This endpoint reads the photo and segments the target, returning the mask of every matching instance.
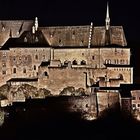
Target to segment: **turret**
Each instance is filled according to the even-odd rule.
[[[110,26],[110,22],[109,11],[109,6],[107,2],[107,9],[106,13],[105,26],[106,30],[109,30]]]
[[[38,29],[38,19],[39,18],[35,17],[35,21],[34,25],[35,27],[35,31],[39,30]]]

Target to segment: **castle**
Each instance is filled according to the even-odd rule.
[[[0,53],[0,86],[1,86],[7,83],[11,85],[20,85],[26,83],[34,86],[38,88],[45,88],[51,91],[52,94],[57,95],[65,88],[69,86],[77,88],[82,88],[88,91],[88,87],[89,87],[98,82],[100,87],[118,87],[122,84],[133,84],[133,68],[130,64],[130,57],[131,55],[130,48],[127,47],[127,42],[125,36],[124,31],[122,26],[111,26],[110,23],[109,11],[109,7],[107,4],[107,9],[105,22],[105,26],[94,26],[93,22],[89,25],[79,26],[67,26],[45,27],[39,27],[38,19],[36,16],[35,21],[16,20],[12,21],[0,21],[0,46],[1,44]]]

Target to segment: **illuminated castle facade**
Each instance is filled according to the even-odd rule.
[[[109,8],[107,4],[107,9],[105,22],[105,26],[94,26],[94,24],[81,26],[67,26],[45,27],[39,27],[37,16],[34,21],[17,20],[13,21],[0,21],[0,43],[1,47],[0,52],[0,86],[1,86],[7,83],[11,85],[20,85],[26,83],[34,86],[38,88],[45,88],[51,91],[54,95],[58,95],[65,87],[71,86],[77,88],[83,88],[85,91],[90,86],[98,82],[100,87],[119,87],[121,83],[128,84],[133,84],[133,68],[130,64],[130,57],[131,55],[130,48],[127,47],[127,42],[125,36],[124,31],[122,26],[110,26]]]

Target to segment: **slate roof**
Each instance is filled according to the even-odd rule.
[[[49,45],[54,46],[61,46],[59,47],[66,46],[88,46],[89,36],[90,26],[88,25],[84,25],[86,26],[65,26],[47,27],[40,27],[40,29],[44,35],[49,44]],[[111,26],[108,34],[107,34],[104,26],[99,26],[101,27],[93,27],[91,43],[91,46],[101,46],[112,45],[112,44],[120,46],[126,46],[127,44],[125,37],[124,31],[122,26]],[[108,43],[109,41],[109,45]],[[108,36],[110,37],[107,37]],[[107,40],[108,39],[110,40]]]
[[[33,25],[33,21],[31,20],[0,20],[0,46],[4,45],[4,43],[11,37],[9,36],[14,37],[12,38],[18,37],[25,31],[30,30]]]
[[[20,37],[18,38],[12,38],[8,39],[8,41],[3,45],[1,49],[3,50],[11,48],[25,47],[26,48],[31,47],[29,48],[34,47],[48,47],[49,45],[41,31],[36,31],[34,35],[31,31],[24,31]]]

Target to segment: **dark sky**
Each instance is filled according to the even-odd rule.
[[[0,18],[3,19],[32,19],[36,16],[38,16],[40,21],[41,26],[42,25],[73,25],[90,24],[91,21],[93,21],[94,25],[104,25],[104,21],[106,12],[106,4],[107,0],[1,0],[0,3]],[[140,15],[139,9],[140,4],[139,4],[138,0],[127,0],[129,1],[123,0],[109,0],[111,24],[114,25],[123,25],[125,30],[127,39],[131,41],[139,41],[140,25],[140,19],[139,21]]]
[[[107,0],[4,0],[0,0],[0,19],[34,19],[35,16],[38,16],[40,26],[45,26],[50,25],[48,26],[59,25],[84,25],[89,24],[92,20],[93,24],[97,26],[106,24],[105,23],[106,10],[106,6]],[[140,7],[139,0],[108,0],[109,1],[110,13],[111,25],[122,25],[124,28],[125,33],[128,44],[131,46],[133,53],[133,63],[135,67],[134,75],[137,75],[134,77],[140,77],[140,64],[138,64],[138,59],[140,59],[140,25]]]

